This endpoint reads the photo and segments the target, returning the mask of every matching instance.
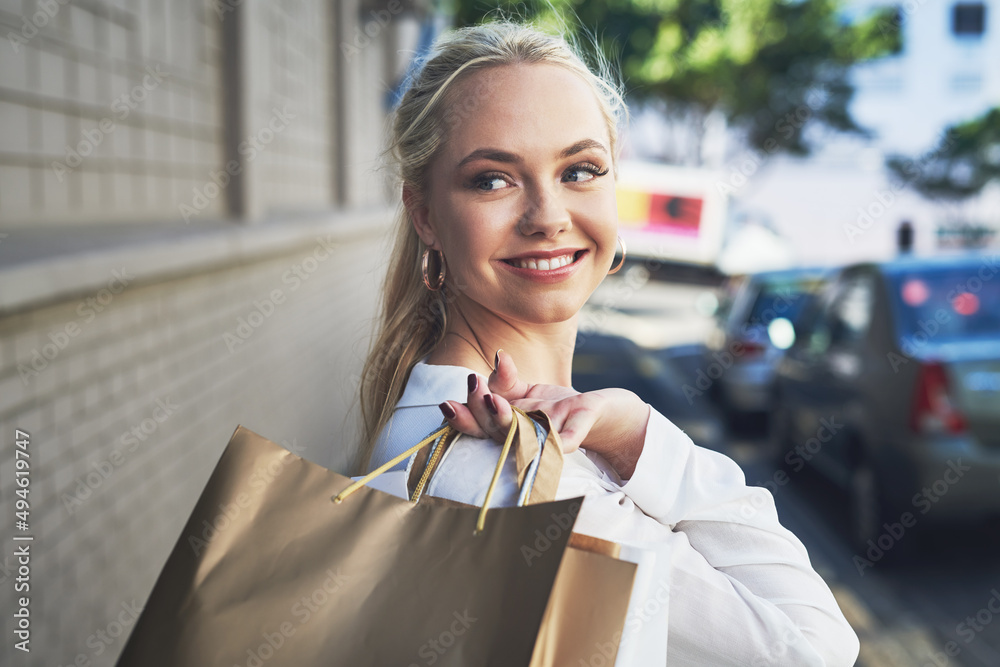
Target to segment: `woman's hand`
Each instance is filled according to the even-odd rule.
[[[609,462],[623,480],[631,478],[643,446],[650,407],[632,392],[622,389],[606,389],[582,393],[566,387],[540,384],[530,385],[519,379],[512,358],[501,350],[498,354],[497,367],[484,384],[477,374],[470,374],[468,401],[464,405],[451,400],[441,404],[442,413],[451,425],[464,434],[503,442],[513,418],[511,404],[527,411],[542,410],[549,416],[561,439],[563,452],[568,453],[580,447],[599,453]]]

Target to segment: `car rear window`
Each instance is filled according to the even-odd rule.
[[[788,285],[779,286],[764,286],[757,298],[747,321],[761,324],[766,326],[774,319],[780,317],[796,322],[807,304],[813,297],[811,293],[802,291],[800,287]]]
[[[898,335],[905,340],[936,343],[953,342],[965,339],[1000,338],[1000,275],[990,271],[979,271],[985,264],[978,264],[967,267],[953,267],[945,269],[928,269],[901,273],[890,277],[892,296],[898,315]]]

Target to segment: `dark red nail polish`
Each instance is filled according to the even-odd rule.
[[[478,386],[479,379],[477,375],[473,373],[468,376],[468,391],[470,394],[475,392]]]
[[[484,396],[484,401],[487,407],[493,415],[498,415],[498,411],[492,395],[488,394]]]
[[[439,408],[446,419],[451,420],[456,419],[454,418],[458,415],[448,402],[444,402],[439,405]]]

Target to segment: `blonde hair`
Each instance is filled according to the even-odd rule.
[[[449,129],[470,118],[487,91],[477,90],[460,100],[449,94],[455,83],[482,69],[507,65],[544,63],[562,66],[582,76],[593,88],[608,126],[614,170],[617,176],[618,124],[627,118],[627,109],[619,87],[608,74],[607,62],[595,48],[599,75],[592,72],[573,46],[562,37],[546,34],[530,26],[506,20],[496,20],[481,25],[457,29],[439,40],[415,75],[390,119],[389,145],[381,154],[396,175],[396,188],[407,185],[421,196],[426,192],[428,168]],[[421,275],[421,257],[426,247],[419,239],[406,208],[401,206],[397,218],[396,238],[389,262],[388,274],[382,289],[378,327],[362,372],[360,386],[362,441],[356,460],[359,474],[367,471],[377,438],[390,418],[415,364],[435,349],[445,334],[451,293],[447,278],[443,289],[433,292],[424,286]]]

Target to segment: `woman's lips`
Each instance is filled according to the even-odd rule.
[[[509,264],[521,268],[537,270],[544,270],[557,269],[572,263],[576,258],[576,253],[572,252],[548,258],[533,257],[505,260]]]
[[[573,273],[580,264],[582,259],[589,251],[584,249],[578,251],[545,257],[539,256],[528,256],[505,260],[501,262],[506,268],[516,275],[542,282],[555,282],[563,279]]]

